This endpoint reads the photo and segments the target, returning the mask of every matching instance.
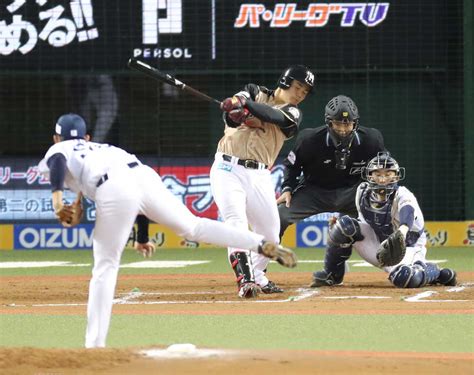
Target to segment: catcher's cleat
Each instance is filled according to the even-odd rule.
[[[323,270],[324,271],[318,271],[313,273],[313,280],[309,287],[316,288],[314,287],[332,286],[342,284],[343,278],[344,277],[337,278],[331,273],[328,274],[327,272]]]
[[[258,297],[258,293],[260,292],[260,287],[256,284],[252,282],[247,282],[249,283],[244,283],[239,286],[239,294],[238,292],[239,297],[247,299],[254,298]]]
[[[261,291],[265,294],[283,293],[284,291],[284,290],[277,286],[274,282],[270,281],[269,280],[268,284],[263,287],[261,287]]]
[[[437,280],[436,281],[440,284],[448,286],[454,286],[457,284],[456,273],[454,270],[448,268],[444,268],[440,270],[440,273]]]
[[[290,268],[296,267],[297,261],[296,256],[293,251],[278,244],[270,242],[263,241],[258,248],[258,252],[263,255],[271,259],[277,261],[281,265]]]

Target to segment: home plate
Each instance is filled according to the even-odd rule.
[[[143,350],[139,352],[147,357],[156,358],[164,358],[168,359],[177,358],[203,358],[218,357],[223,355],[226,353],[224,350],[206,349],[198,349],[195,345],[186,343],[187,344],[174,344],[165,349],[153,349]]]

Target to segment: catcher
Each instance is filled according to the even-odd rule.
[[[362,176],[365,181],[358,186],[356,197],[356,204],[359,216],[355,219],[345,215],[341,217],[330,227],[327,254],[325,262],[325,270],[314,272],[312,286],[330,286],[342,283],[345,271],[345,261],[350,257],[353,247],[365,261],[389,273],[388,278],[393,285],[400,288],[418,288],[427,285],[439,284],[452,286],[456,285],[456,272],[448,268],[439,269],[437,265],[426,260],[426,236],[424,232],[424,218],[415,196],[406,187],[398,186],[398,182],[404,178],[406,172],[388,152],[379,152],[362,171]]]

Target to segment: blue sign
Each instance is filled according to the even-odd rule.
[[[14,226],[14,250],[25,250],[66,249],[74,250],[77,249],[92,249],[94,224],[82,224],[72,228],[66,228],[59,224],[19,224]]]
[[[302,221],[296,225],[296,247],[327,247],[328,229],[328,221],[318,221],[306,222]]]

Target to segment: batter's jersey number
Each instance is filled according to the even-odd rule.
[[[143,44],[158,44],[159,34],[178,34],[182,32],[182,0],[142,0],[142,38]]]

